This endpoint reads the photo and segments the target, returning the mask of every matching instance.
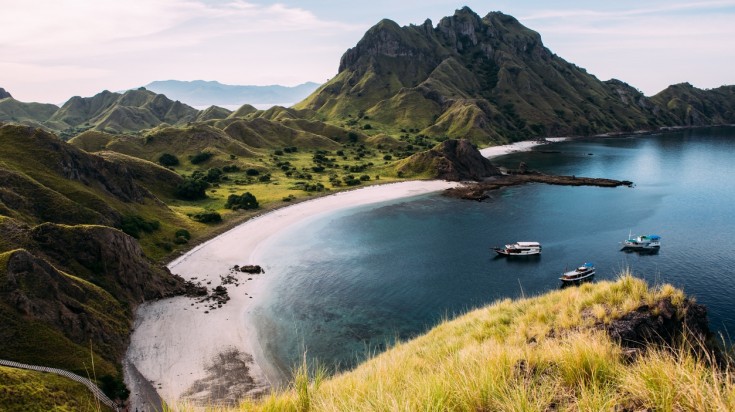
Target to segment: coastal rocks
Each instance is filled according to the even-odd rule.
[[[554,185],[577,186],[593,186],[604,187],[633,186],[633,182],[626,180],[620,180],[571,176],[563,176],[547,175],[536,172],[526,172],[526,174],[505,175],[493,178],[477,183],[469,183],[445,190],[443,195],[456,198],[481,201],[488,197],[487,192],[501,188],[511,186],[515,186],[530,183],[542,183]]]

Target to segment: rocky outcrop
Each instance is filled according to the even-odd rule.
[[[0,99],[9,98],[13,96],[3,88],[0,87]]]
[[[694,342],[707,342],[712,335],[708,324],[706,307],[687,299],[678,306],[673,304],[670,298],[665,298],[652,305],[645,304],[615,320],[607,324],[598,324],[597,327],[606,331],[608,335],[620,343],[623,347],[639,349],[644,349],[651,344],[665,345],[669,347],[676,347],[680,342],[682,336],[686,336]]]
[[[397,170],[404,175],[428,175],[429,177],[451,181],[460,181],[471,180],[478,181],[491,176],[497,176],[501,174],[500,170],[491,164],[489,160],[482,156],[475,146],[467,140],[448,140],[427,151],[415,154],[403,161]]]
[[[161,298],[184,292],[184,283],[182,279],[173,275],[164,267],[154,265],[144,254],[137,241],[130,236],[118,230],[103,226],[69,226],[47,223],[35,227],[30,231],[34,248],[62,267],[70,268],[75,275],[100,286],[128,306],[133,308],[143,301]]]
[[[633,187],[633,182],[625,180],[618,180],[602,178],[596,178],[556,175],[549,175],[537,173],[530,174],[506,175],[494,177],[484,181],[475,183],[468,183],[452,188],[445,190],[443,194],[450,197],[463,199],[480,201],[489,197],[487,193],[490,191],[511,186],[516,186],[531,183],[541,183],[554,185],[573,186],[588,186],[607,187],[611,188],[615,187],[624,186]]]

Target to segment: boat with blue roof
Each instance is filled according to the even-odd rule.
[[[653,234],[651,235],[641,235],[637,236],[629,235],[628,239],[624,240],[622,250],[650,250],[659,249],[661,246],[661,236]]]

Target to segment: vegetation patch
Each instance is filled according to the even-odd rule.
[[[259,204],[255,196],[248,192],[246,192],[241,195],[232,194],[228,198],[225,207],[233,210],[244,209],[255,209],[259,208]]]
[[[147,220],[141,216],[137,215],[132,216],[123,216],[121,223],[121,230],[127,234],[137,239],[140,238],[141,232],[146,233],[151,233],[160,229],[160,222],[156,220]]]

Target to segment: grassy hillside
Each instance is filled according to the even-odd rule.
[[[59,108],[53,104],[31,103],[26,103],[18,101],[11,97],[0,98],[0,122],[9,122],[31,126],[35,127],[39,127],[55,113]]]
[[[696,307],[678,290],[668,285],[650,289],[644,281],[625,275],[615,282],[601,282],[550,292],[541,296],[513,301],[507,299],[444,322],[421,337],[399,344],[350,371],[328,379],[322,369],[311,373],[311,381],[303,368],[297,372],[293,388],[258,401],[246,401],[237,411],[410,411],[425,410],[440,411],[645,410],[677,411],[682,410],[732,410],[735,406],[735,384],[727,366],[715,366],[706,355],[697,355],[681,339],[681,326],[695,317]],[[678,331],[667,336],[663,345],[649,344],[614,337],[637,314],[644,314],[655,324],[679,324]],[[658,337],[652,334],[649,339],[654,342]]]
[[[110,410],[104,405],[99,405],[85,386],[65,378],[51,374],[14,369],[0,366],[0,381],[2,385],[0,392],[0,404],[5,412],[83,412],[106,411]]]

